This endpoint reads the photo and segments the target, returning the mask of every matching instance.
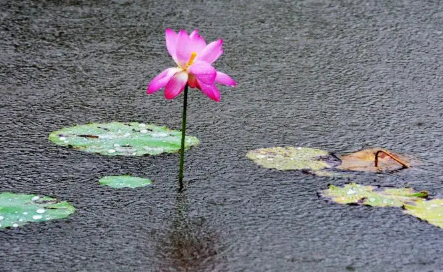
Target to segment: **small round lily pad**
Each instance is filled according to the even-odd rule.
[[[246,156],[258,164],[266,168],[271,168],[281,170],[307,170],[316,171],[331,168],[341,162],[337,158],[326,151],[318,149],[302,147],[273,147],[271,148],[263,148],[249,151]]]
[[[110,123],[95,123],[64,128],[60,130],[52,132],[49,136],[49,140],[58,145],[68,147],[87,152],[113,156],[117,155],[130,156],[157,155],[163,153],[171,153],[178,152],[181,147],[181,131],[171,130],[163,126],[133,122],[129,123],[112,122]],[[187,149],[199,143],[198,138],[191,136],[186,136],[185,141],[185,148]]]
[[[65,201],[58,201],[57,199],[45,196],[41,196],[29,194],[19,194],[8,192],[4,192],[0,194],[0,228],[13,227],[18,227],[26,224],[30,222],[38,222],[56,219],[66,218],[75,211],[75,208],[69,203]]]
[[[329,185],[329,189],[319,192],[322,197],[328,198],[337,203],[344,204],[348,204],[367,205],[377,207],[401,207],[406,204],[410,203],[414,203],[428,196],[428,193],[424,191],[420,192],[416,192],[411,188],[382,188],[371,186],[365,186],[354,183],[350,183],[342,187],[337,187],[333,185]]]
[[[426,221],[431,224],[441,228],[443,228],[443,199],[434,199],[432,200],[419,200],[412,204],[406,204],[404,207],[404,212],[408,214],[412,215]]]
[[[132,188],[143,187],[151,184],[151,180],[149,179],[137,177],[133,177],[128,175],[124,175],[120,176],[107,176],[100,179],[99,182],[101,185],[105,185],[109,186],[113,188]]]

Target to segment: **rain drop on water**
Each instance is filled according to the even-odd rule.
[[[42,215],[34,215],[33,218],[35,220],[37,220],[42,219]]]

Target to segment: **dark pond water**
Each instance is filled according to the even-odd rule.
[[[0,230],[0,271],[443,271],[443,230],[403,214],[400,209],[381,209],[333,204],[317,198],[316,192],[329,184],[342,185],[352,180],[365,185],[412,186],[418,190],[429,190],[433,196],[443,195],[443,117],[443,7],[435,1],[334,1],[330,0],[280,1],[10,1],[0,2],[0,190],[50,195],[72,202],[78,210],[69,219],[29,225],[20,229]],[[187,153],[186,172],[189,189],[181,196],[175,191],[178,155],[137,158],[107,157],[78,152],[53,145],[46,139],[49,133],[62,127],[91,122],[126,121],[150,122],[180,129],[181,99],[166,101],[160,93],[147,97],[144,92],[149,80],[173,63],[165,50],[163,30],[167,28],[192,30],[197,27],[208,41],[224,38],[225,53],[215,66],[234,77],[239,84],[235,89],[222,88],[222,103],[214,103],[197,91],[190,92],[188,132],[200,138],[201,144]],[[354,151],[367,147],[381,146],[400,153],[413,154],[422,161],[422,166],[393,174],[357,174],[351,179],[316,177],[300,173],[263,169],[245,157],[246,152],[256,148],[287,145],[315,147],[338,153]],[[98,185],[99,177],[126,173],[152,178],[154,187],[116,190]]]

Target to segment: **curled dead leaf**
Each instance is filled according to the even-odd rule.
[[[407,168],[411,167],[411,159],[406,156],[395,153],[382,148],[369,148],[371,149],[366,149],[356,152],[340,156],[342,163],[337,168],[341,170],[370,172],[391,171]]]

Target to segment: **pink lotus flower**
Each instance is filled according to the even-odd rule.
[[[154,78],[149,84],[147,90],[147,94],[151,94],[159,90],[164,87],[165,89],[164,96],[168,99],[172,99],[178,96],[184,90],[186,83],[192,88],[198,88],[211,99],[216,101],[220,101],[220,93],[215,83],[231,86],[237,85],[234,80],[226,74],[217,71],[211,64],[217,60],[223,54],[221,39],[213,42],[207,45],[204,39],[199,35],[198,30],[194,30],[189,36],[185,30],[181,30],[178,34],[170,29],[166,29],[166,44],[168,52],[176,63],[178,67],[166,69]]]

